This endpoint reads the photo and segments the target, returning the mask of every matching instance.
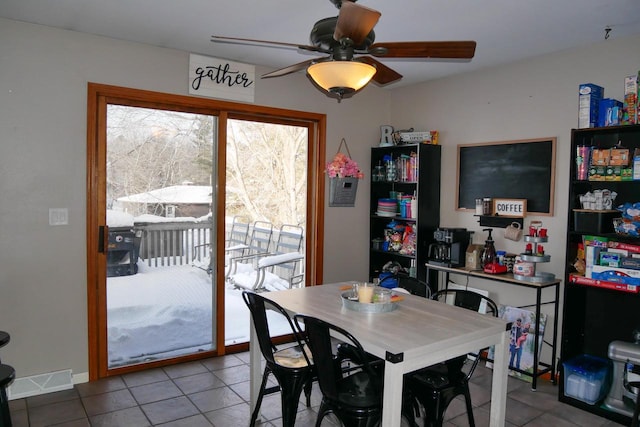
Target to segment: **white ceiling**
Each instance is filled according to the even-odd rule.
[[[411,60],[387,59],[381,61],[404,76],[402,80],[386,87],[399,87],[445,76],[507,63],[543,54],[605,41],[605,27],[611,28],[610,39],[640,34],[640,0],[450,0],[360,0],[360,4],[380,11],[382,16],[375,28],[376,42],[458,40],[477,40],[476,56],[469,62],[456,63],[433,60]],[[338,11],[329,0],[37,0],[0,0],[0,17],[170,48],[278,69],[312,58],[314,54],[288,49],[212,43],[209,36],[214,35],[259,39],[309,45],[309,34],[315,22],[323,18],[337,15]]]

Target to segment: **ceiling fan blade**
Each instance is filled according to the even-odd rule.
[[[357,46],[361,44],[377,23],[381,15],[378,11],[359,5],[350,1],[344,0],[342,4],[333,37],[337,41],[347,37],[353,40],[355,46]]]
[[[375,43],[369,49],[369,53],[377,57],[392,58],[433,58],[456,59],[472,59],[475,53],[476,45],[476,41],[445,41],[423,42],[417,41],[415,42],[401,42]]]
[[[372,80],[378,84],[383,86],[394,82],[401,79],[403,76],[375,59],[369,56],[357,57],[357,61],[363,62],[376,67],[376,74],[373,76]]]
[[[306,69],[310,64],[318,62],[323,62],[331,58],[321,58],[319,59],[312,59],[308,60],[276,70],[262,75],[261,78],[268,78],[279,77]]]
[[[280,47],[298,49],[316,52],[326,53],[330,53],[329,51],[315,46],[273,41],[262,40],[243,38],[216,36],[214,35],[210,37],[212,42],[221,43],[241,44],[246,45],[262,45],[268,47]]]

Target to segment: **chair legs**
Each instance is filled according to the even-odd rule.
[[[323,399],[318,411],[315,427],[320,427],[325,416],[331,413],[335,414],[343,427],[380,427],[381,419],[379,410],[377,416],[372,416],[369,414],[359,416],[355,414],[341,412],[325,402]]]
[[[473,410],[469,388],[465,386],[464,390],[459,390],[455,391],[451,389],[440,391],[433,391],[425,393],[417,394],[416,397],[425,410],[425,427],[442,427],[446,410],[450,403],[456,396],[460,395],[464,396],[467,412],[469,427],[475,427],[475,422],[473,414]],[[416,426],[415,421],[409,425]]]
[[[6,388],[9,384],[15,377],[15,371],[13,367],[4,364],[0,364],[0,427],[12,427],[12,422],[9,408],[8,399],[6,392]]]
[[[640,393],[637,394],[635,404],[634,411],[631,424],[629,425],[632,427],[638,427],[639,425],[640,407]],[[635,388],[640,387],[640,383],[636,382],[632,382],[628,385]]]
[[[268,368],[264,369],[262,381],[257,399],[251,418],[250,423],[250,427],[254,427],[257,420],[257,417],[260,410],[261,405],[265,391],[268,378],[270,372]]]
[[[312,384],[311,375],[298,375],[294,376],[288,375],[280,375],[266,367],[264,371],[259,393],[257,398],[256,405],[251,417],[250,427],[256,426],[257,418],[266,389],[269,374],[273,373],[277,380],[280,386],[281,396],[281,409],[282,413],[283,427],[294,427],[297,413],[298,403],[301,394],[304,388],[307,407],[310,407],[310,401]]]
[[[283,427],[294,427],[300,395],[307,384],[311,384],[310,375],[298,375],[294,376],[288,375],[284,375],[277,378],[280,385],[281,393],[281,402],[283,422]],[[310,393],[307,397],[308,406],[310,406]],[[273,374],[277,376],[277,371]]]

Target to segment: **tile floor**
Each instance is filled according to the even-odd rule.
[[[202,426],[229,427],[247,426],[249,422],[249,375],[248,352],[113,377],[91,383],[80,384],[69,390],[11,401],[10,405],[14,427],[30,427],[53,426],[62,427],[107,426],[128,427],[147,426],[198,427]],[[539,381],[537,392],[532,392],[528,383],[515,378],[509,378],[509,392],[506,417],[508,426],[545,427],[592,426],[617,426],[618,424],[558,402],[557,387],[546,381]],[[488,426],[490,402],[491,371],[479,365],[472,380],[471,388],[476,426]],[[262,405],[263,422],[260,426],[281,427],[279,393],[266,396]],[[314,426],[317,410],[321,396],[315,383],[311,409],[300,403],[296,426]],[[463,400],[456,400],[447,409],[447,427],[468,426]],[[336,426],[331,419],[325,419],[323,426]]]

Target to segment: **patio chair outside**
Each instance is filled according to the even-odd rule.
[[[238,271],[236,266],[236,273],[229,276],[229,282],[238,288],[248,289],[254,291],[262,291],[267,290],[265,285],[279,279],[286,282],[288,288],[298,287],[303,283],[304,277],[302,266],[304,255],[302,249],[304,238],[304,231],[302,227],[284,224],[280,227],[277,240],[273,251],[265,254],[255,254],[237,258],[236,262],[244,264],[243,271]]]
[[[229,256],[225,261],[225,280],[229,280],[231,276],[239,272],[238,267],[246,260],[261,255],[268,254],[273,234],[273,226],[270,222],[264,221],[255,221],[252,225],[246,245],[239,255]]]
[[[228,264],[227,259],[234,256],[242,256],[248,248],[247,239],[250,227],[250,223],[247,217],[243,216],[234,216],[231,225],[230,230],[225,241],[225,267]],[[210,275],[213,271],[211,252],[211,242],[208,242],[194,246],[194,259],[193,266],[203,269]]]

